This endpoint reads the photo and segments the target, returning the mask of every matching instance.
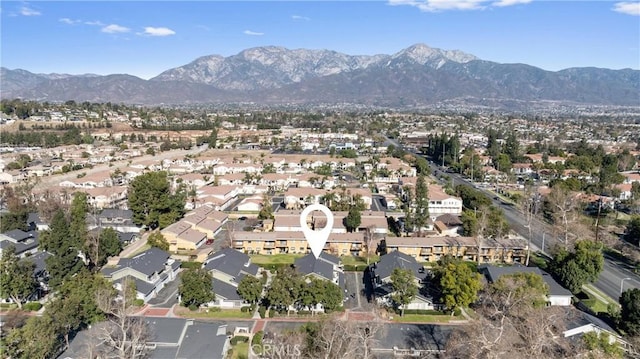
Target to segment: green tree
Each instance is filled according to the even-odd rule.
[[[356,231],[359,227],[361,223],[361,212],[356,206],[352,206],[349,210],[347,215],[344,219],[344,224],[347,230],[347,231],[352,232]]]
[[[620,319],[620,326],[629,336],[635,336],[640,334],[640,289],[634,288],[623,292],[619,300],[621,306]]]
[[[238,294],[246,301],[252,304],[258,303],[262,295],[263,285],[261,280],[252,276],[248,275],[244,276],[238,285]]]
[[[608,333],[604,332],[599,332],[593,331],[584,334],[582,338],[586,348],[592,353],[596,355],[595,357],[601,357],[597,354],[604,354],[605,357],[613,359],[616,358],[623,358],[624,352],[620,346],[618,345],[617,341],[610,342],[610,337]]]
[[[464,209],[461,218],[463,233],[464,236],[474,237],[478,235],[478,220],[475,215],[473,211]]]
[[[273,209],[271,204],[271,200],[267,194],[264,194],[262,200],[262,207],[259,213],[258,214],[258,219],[264,220],[267,219],[272,219],[274,218]]]
[[[342,291],[339,286],[334,283],[324,280],[322,282],[323,289],[322,292],[322,296],[320,302],[323,306],[325,310],[325,312],[329,312],[337,310],[342,307],[343,299],[343,295]]]
[[[428,192],[428,187],[426,182],[425,175],[421,173],[417,179],[415,193],[415,205],[414,224],[418,229],[418,231],[421,235],[422,229],[427,223],[429,219],[429,211],[428,207],[429,203]]]
[[[70,234],[69,223],[66,219],[63,210],[57,210],[50,224],[50,229],[41,235],[41,244],[44,249],[50,252],[53,255],[45,260],[47,270],[49,274],[49,284],[52,288],[56,288],[60,285],[67,279],[79,272],[82,267],[82,263],[78,257],[79,249]]]
[[[406,305],[408,305],[414,299],[418,292],[418,288],[415,282],[415,277],[413,273],[410,269],[394,268],[390,278],[393,290],[392,299],[401,311],[401,316],[403,316]]]
[[[47,316],[36,316],[28,319],[23,327],[15,329],[8,333],[6,340],[6,349],[3,354],[5,356],[18,359],[46,359],[56,357],[59,353],[59,349],[61,344],[59,335],[51,318]]]
[[[119,238],[117,232],[113,229],[108,227],[102,229],[98,235],[88,236],[84,250],[88,257],[94,268],[99,268],[106,264],[109,257],[117,255],[122,251],[122,243]]]
[[[38,285],[34,277],[34,270],[35,266],[33,262],[27,259],[21,260],[15,253],[15,247],[12,245],[3,250],[2,257],[0,260],[0,295],[4,298],[10,298],[21,310],[23,304],[27,299],[36,289]]]
[[[482,287],[480,274],[476,273],[465,263],[459,261],[445,260],[439,263],[435,270],[436,283],[439,285],[442,295],[443,302],[447,308],[453,311],[457,308],[467,306],[476,300],[478,292]]]
[[[285,309],[289,314],[289,307],[298,301],[302,291],[304,282],[300,274],[289,267],[285,267],[279,269],[276,275],[274,276],[268,289],[265,297],[271,307],[279,309],[284,311]]]
[[[640,215],[634,215],[628,223],[626,228],[626,232],[625,236],[627,240],[637,245],[640,244]]]
[[[215,296],[211,273],[202,268],[189,268],[180,275],[181,281],[179,288],[179,293],[181,297],[181,302],[183,306],[191,308],[195,307],[199,307],[203,304],[208,303],[215,300]]]
[[[146,226],[152,229],[159,228],[163,228],[173,223],[182,217],[185,211],[186,192],[183,186],[174,192],[172,190],[166,172],[160,171],[146,173],[137,177],[131,182],[128,193],[128,199],[129,207],[133,212],[133,219],[136,224]]]
[[[70,216],[69,233],[74,247],[78,248],[82,248],[87,239],[87,222],[86,220],[89,209],[86,192],[81,192],[74,193],[70,209]]]
[[[540,308],[545,306],[549,292],[549,288],[542,276],[535,273],[527,273],[522,272],[518,273],[503,275],[488,287],[486,292],[491,296],[492,301],[505,308],[526,306]]]
[[[209,143],[209,148],[216,148],[217,144],[218,131],[215,127],[210,134],[207,140],[208,145]]]
[[[165,251],[169,251],[170,245],[166,239],[160,231],[156,230],[149,235],[147,239],[147,243],[151,246]]]
[[[574,293],[578,293],[584,284],[595,282],[603,269],[604,261],[601,244],[587,240],[581,240],[575,243],[574,251],[570,252],[563,248],[559,248],[552,261],[550,268],[554,275],[558,278],[562,285]]]

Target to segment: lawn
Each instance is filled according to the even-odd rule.
[[[405,314],[404,316],[396,315],[393,316],[393,322],[413,322],[436,323],[447,323],[452,320],[458,320],[461,318],[456,316],[452,316],[448,314],[438,315],[433,315],[411,314]]]
[[[253,312],[242,312],[238,309],[225,309],[218,311],[208,311],[208,313],[206,309],[196,312],[192,311],[186,308],[181,307],[175,310],[178,315],[189,318],[205,318],[228,319],[248,319],[252,318]]]
[[[231,358],[233,359],[237,359],[248,358],[249,356],[249,344],[250,343],[246,342],[245,343],[239,342],[239,343],[232,347],[232,353]]]
[[[341,260],[343,265],[366,265],[367,261],[366,257],[346,256],[340,257]],[[378,255],[371,255],[370,259],[370,263],[374,263],[380,260]]]
[[[300,258],[304,255],[301,254],[276,254],[272,255],[250,255],[252,263],[258,265],[281,264],[293,264],[295,259]]]

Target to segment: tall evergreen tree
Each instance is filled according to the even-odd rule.
[[[414,223],[420,233],[423,227],[428,223],[429,217],[429,207],[428,188],[424,174],[420,174],[417,179],[416,188],[415,204],[416,204],[414,219]]]
[[[128,193],[129,208],[133,211],[133,219],[136,224],[140,225],[144,225],[152,229],[159,228],[163,228],[180,219],[184,214],[185,210],[186,192],[183,186],[179,187],[174,193],[167,178],[167,173],[163,171],[158,172],[151,172],[138,176],[131,182]]]
[[[58,210],[55,214],[50,225],[50,229],[41,235],[41,244],[45,250],[50,252],[53,255],[45,260],[46,265],[49,276],[49,284],[53,289],[62,284],[65,279],[69,278],[78,272],[83,267],[79,257],[78,258],[79,250],[75,245],[73,238],[71,237],[69,223],[66,219],[63,210]]]

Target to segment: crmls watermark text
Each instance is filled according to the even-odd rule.
[[[301,351],[299,343],[295,345],[281,344],[274,344],[264,343],[262,344],[253,344],[251,347],[252,356],[259,358],[269,359],[278,358],[290,358],[292,359],[301,358]]]

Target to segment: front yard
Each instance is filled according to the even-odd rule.
[[[201,309],[197,311],[192,311],[187,308],[181,307],[175,308],[175,314],[182,317],[189,318],[204,318],[227,319],[251,319],[253,314],[252,312],[243,312],[239,309],[223,309],[219,310],[209,309]]]

